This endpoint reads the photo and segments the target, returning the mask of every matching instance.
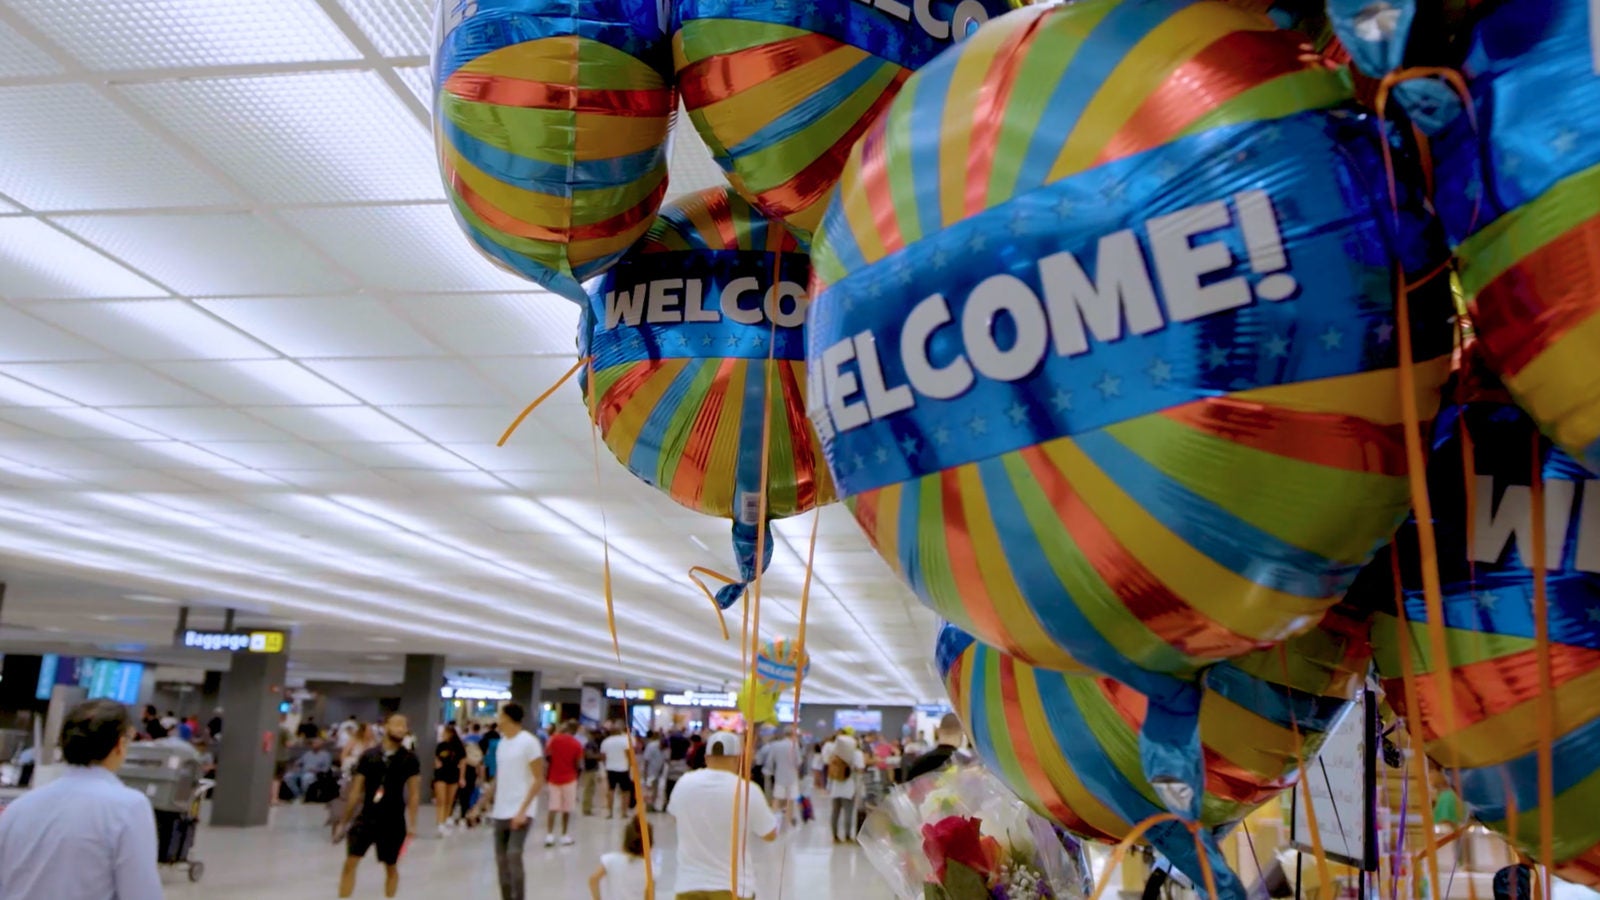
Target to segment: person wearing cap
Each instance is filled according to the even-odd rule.
[[[706,743],[706,768],[688,772],[677,782],[666,811],[678,822],[676,900],[749,900],[755,893],[749,854],[744,851],[750,838],[772,843],[777,836],[777,820],[760,790],[739,775],[742,750],[740,736],[729,732],[715,732]],[[746,838],[739,841],[742,855],[738,867],[738,894],[734,893],[733,853],[734,813],[736,798],[739,805],[740,824]]]

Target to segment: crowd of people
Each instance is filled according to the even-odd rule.
[[[517,703],[504,703],[492,723],[457,722],[441,728],[431,762],[417,758],[411,724],[398,712],[371,723],[352,718],[330,729],[308,721],[284,728],[278,744],[275,802],[326,802],[332,839],[345,847],[338,896],[353,896],[361,860],[373,852],[384,869],[384,894],[396,896],[405,848],[419,833],[424,792],[434,800],[432,827],[441,837],[483,825],[491,832],[501,900],[526,900],[524,858],[541,797],[545,805],[543,847],[572,846],[574,816],[626,817],[619,848],[602,856],[589,881],[594,900],[631,900],[645,896],[645,852],[652,814],[666,813],[677,823],[675,895],[679,900],[732,900],[734,798],[739,795],[747,845],[767,842],[813,818],[815,800],[829,800],[829,825],[834,842],[852,842],[864,814],[893,784],[946,765],[960,742],[960,724],[951,715],[941,724],[937,746],[842,728],[825,736],[805,736],[793,725],[746,735],[681,729],[633,735],[618,721],[587,728],[572,720],[538,734]],[[126,835],[104,869],[116,886],[107,896],[159,896],[148,803],[114,776],[131,741],[186,741],[211,758],[223,735],[220,716],[205,725],[147,709],[136,724],[122,706],[94,700],[69,714],[60,744],[75,776],[29,794],[0,820],[0,863],[53,852],[47,846],[70,821],[60,819],[39,834],[21,834],[36,805],[69,797],[74,809],[103,804]],[[16,874],[0,887],[0,898],[49,895],[59,873],[17,861]],[[754,895],[749,858],[740,861],[739,897]]]

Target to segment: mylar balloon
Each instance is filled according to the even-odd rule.
[[[984,22],[1011,8],[1005,0],[676,0],[673,45],[679,88],[692,121],[738,190],[768,214],[783,220],[806,240],[819,220],[851,147],[887,105],[909,74]]]
[[[1538,783],[1540,656],[1548,655],[1553,687],[1553,858],[1544,860],[1562,877],[1600,887],[1600,680],[1600,481],[1540,437],[1534,423],[1501,392],[1471,390],[1467,402],[1440,415],[1428,475],[1442,588],[1447,662],[1434,657],[1420,575],[1415,525],[1409,523],[1398,536],[1406,623],[1391,615],[1379,616],[1372,637],[1390,703],[1405,714],[1419,716],[1429,756],[1457,772],[1451,780],[1476,819],[1514,838],[1531,856],[1541,856],[1541,807]],[[1535,638],[1532,486],[1535,471],[1543,482],[1549,644],[1541,650]],[[1351,599],[1393,602],[1392,567],[1386,555],[1373,563],[1351,591]],[[1475,472],[1463,475],[1462,430],[1471,438]],[[1404,684],[1403,653],[1408,654],[1415,677],[1415,693]],[[1448,710],[1441,701],[1447,691],[1455,699]]]
[[[939,638],[937,662],[954,706],[987,765],[1031,806],[1081,836],[1119,842],[1144,820],[1165,811],[1155,792],[1140,774],[1137,732],[1146,712],[1146,698],[1115,681],[1036,669],[980,643],[949,625]],[[1369,621],[1339,606],[1317,628],[1278,647],[1215,666],[1207,672],[1200,716],[1204,745],[1205,793],[1200,821],[1220,895],[1239,896],[1243,888],[1215,850],[1215,837],[1294,783],[1304,762],[1314,757],[1324,737],[1354,705],[1370,662]],[[1185,827],[1169,821],[1148,831],[1148,840],[1198,884],[1204,884],[1195,839]]]
[[[1162,709],[1145,728],[1169,768],[1195,758],[1192,690],[1148,672],[1188,677],[1201,665],[1269,646],[1316,624],[1410,507],[1403,442],[1394,257],[1416,266],[1437,261],[1415,220],[1391,215],[1376,125],[1342,105],[1349,95],[1340,75],[1302,59],[1298,40],[1222,3],[1178,0],[1089,1],[1011,12],[920,71],[853,153],[816,243],[809,349],[813,412],[833,472],[870,540],[926,603],[962,628],[1032,665],[1067,670],[1083,664],[1141,689]],[[1411,298],[1418,408],[1430,417],[1449,364],[1448,294],[1441,280]]]
[[[581,283],[615,262],[650,226],[667,186],[666,139],[674,110],[670,54],[662,12],[657,0],[440,0],[439,44],[435,57],[435,132],[443,175],[456,217],[477,248],[496,263],[577,302],[585,302]]]
[[[730,190],[714,188],[668,203],[647,235],[618,266],[594,283],[580,332],[581,353],[593,356],[592,371],[580,373],[585,393],[599,391],[591,405],[608,447],[634,474],[692,510],[731,519],[740,577],[719,592],[717,600],[726,609],[756,575],[763,469],[766,476],[764,513],[769,520],[791,516],[834,500],[834,488],[805,412],[804,329],[809,263],[783,226],[768,221]],[[774,543],[770,536],[763,543],[768,561]],[[764,419],[769,426],[769,445],[763,448]]]
[[[1594,35],[1600,34],[1600,9],[1586,0],[1521,0],[1497,5],[1478,26],[1465,65],[1477,122],[1461,117],[1434,142],[1440,211],[1459,243],[1460,271],[1484,354],[1517,399],[1556,443],[1595,472],[1600,470],[1600,378],[1594,377],[1594,360],[1600,353],[1600,117],[1588,113],[1600,108],[1600,82]]]
[[[804,676],[809,670],[810,663],[809,656],[792,640],[785,638],[763,640],[757,649],[756,676],[759,681],[774,688],[782,689],[793,686],[798,678]]]

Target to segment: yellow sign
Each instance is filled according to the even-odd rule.
[[[258,631],[250,633],[249,651],[259,653],[282,653],[284,644],[284,633],[276,631]]]

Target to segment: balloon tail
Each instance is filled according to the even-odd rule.
[[[702,576],[722,582],[728,586],[738,585],[737,581],[729,576],[703,566],[695,566],[688,571],[688,577],[711,603],[717,616],[723,640],[727,641],[730,637],[724,613],[725,608],[718,597],[726,587],[714,593],[702,579]]]
[[[1202,693],[1198,685],[1174,680],[1167,690],[1150,694],[1147,714],[1139,735],[1140,758],[1145,775],[1166,807],[1186,821],[1194,821],[1199,818],[1204,787],[1203,750],[1199,733],[1199,710]]]

